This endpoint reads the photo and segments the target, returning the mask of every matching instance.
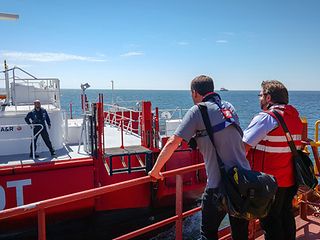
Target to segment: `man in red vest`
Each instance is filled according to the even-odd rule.
[[[268,216],[260,220],[261,225],[265,233],[265,240],[288,240],[295,239],[296,228],[294,216],[292,210],[292,200],[296,193],[297,189],[294,176],[294,169],[292,153],[287,141],[284,131],[272,112],[274,110],[281,114],[292,136],[297,149],[301,149],[302,125],[298,111],[292,106],[288,104],[289,100],[287,88],[278,80],[262,81],[259,97],[262,112],[255,116],[247,128],[244,132],[243,140],[245,144],[248,159],[252,169],[273,175],[276,179],[279,187],[273,204]]]

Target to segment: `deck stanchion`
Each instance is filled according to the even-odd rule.
[[[315,142],[318,143],[319,141],[319,129],[320,121],[318,121],[320,120],[316,121],[315,126]]]
[[[121,121],[120,125],[121,123],[121,144],[120,148],[124,149],[124,144],[123,133],[124,121],[122,117]]]
[[[153,134],[152,125],[152,119],[151,102],[142,102],[142,106],[141,125],[141,145],[147,148],[154,148],[153,143],[152,132]]]
[[[45,214],[45,210],[43,209],[39,209],[38,214],[38,240],[45,240],[46,238],[46,225]]]
[[[182,240],[182,224],[183,220],[182,216],[183,210],[183,177],[181,174],[177,174],[179,175],[176,175],[176,214],[178,217],[178,219],[176,221],[176,240]]]
[[[73,119],[72,110],[72,103],[71,101],[69,105],[70,111],[70,119]]]
[[[32,136],[32,140],[31,138],[32,144],[31,142],[32,146],[32,158],[35,159],[35,140],[34,131],[34,127],[35,126],[31,125]]]
[[[35,159],[35,147],[36,149],[35,143],[35,139],[40,133],[43,129],[43,126],[40,124],[30,124],[31,128],[32,136],[31,142],[32,150],[32,158]],[[36,126],[40,126],[40,130],[34,134],[35,125]]]
[[[99,102],[96,104],[97,108],[97,115],[98,121],[97,119],[98,125],[97,124],[98,140],[98,158],[101,160],[104,152],[104,125],[103,108],[103,103],[101,102]],[[102,97],[99,98],[102,99]]]
[[[300,215],[301,219],[306,220],[307,220],[307,215],[308,205],[306,204],[307,200],[307,194],[304,194],[303,192],[302,197],[302,202],[300,204]]]
[[[159,148],[160,137],[159,130],[159,111],[158,107],[156,107],[155,112],[155,122],[154,120],[155,128],[155,134],[154,139],[155,143],[154,146],[155,148]]]
[[[313,142],[310,142],[311,147],[315,162],[315,166],[317,171],[315,172],[320,172],[320,164],[319,153],[317,143]]]

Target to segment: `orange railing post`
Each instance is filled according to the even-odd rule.
[[[147,148],[153,148],[153,138],[152,121],[152,117],[151,102],[142,102],[142,107],[141,126],[141,145]]]
[[[121,144],[120,148],[124,149],[124,138],[123,134],[124,130],[123,131],[124,125],[124,119],[122,118],[120,123],[121,125]]]
[[[307,220],[307,213],[308,205],[306,204],[307,200],[307,196],[304,192],[302,195],[302,200],[300,204],[300,215],[301,219],[306,220]]]
[[[38,214],[38,239],[41,240],[45,240],[46,238],[46,224],[45,213],[45,209],[39,209]]]
[[[183,207],[183,176],[179,174],[177,175],[176,176],[176,214],[178,217],[178,219],[176,221],[176,240],[182,240],[182,225],[183,221],[182,217]]]
[[[154,129],[155,133],[154,134],[154,142],[155,140],[154,146],[155,148],[159,148],[160,136],[160,132],[159,134],[160,129],[159,124],[159,111],[158,107],[155,108],[155,112],[154,125],[155,125]]]
[[[318,145],[317,147],[316,143],[312,142],[310,143],[311,147],[315,162],[315,164],[317,172],[320,172],[320,161],[319,156]]]

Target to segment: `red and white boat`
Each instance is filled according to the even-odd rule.
[[[30,227],[37,217],[34,212],[16,215],[11,218],[5,217],[5,213],[11,209],[27,206],[49,199],[56,198],[87,190],[93,190],[130,180],[146,177],[167,137],[160,135],[159,120],[159,109],[153,110],[150,102],[140,102],[140,110],[136,110],[113,105],[103,104],[103,95],[98,96],[100,101],[89,106],[85,93],[86,84],[82,85],[82,102],[83,114],[81,119],[70,119],[60,105],[60,84],[59,79],[51,78],[38,78],[20,68],[16,67],[9,69],[5,65],[5,70],[1,72],[0,85],[0,215],[0,237],[14,235],[22,226]],[[172,206],[175,201],[176,190],[174,177],[170,177],[164,181],[157,183],[148,182],[119,191],[84,199],[78,198],[78,201],[67,204],[59,204],[46,210],[49,223],[72,218],[77,218],[95,213],[112,214],[113,219],[119,213],[128,217],[126,213],[141,212],[166,206]],[[52,128],[48,130],[53,146],[56,150],[57,157],[52,158],[40,137],[37,144],[37,151],[39,158],[29,159],[29,148],[34,131],[24,121],[26,114],[33,109],[33,103],[34,99],[39,99],[50,116]],[[193,203],[200,197],[206,182],[204,169],[183,175],[183,200]],[[165,166],[166,171],[203,162],[202,158],[199,153],[190,149],[187,144],[183,144]],[[167,133],[173,130],[180,121],[167,119],[165,123]],[[170,113],[160,111],[160,115],[167,117]]]
[[[170,135],[181,120],[173,120],[169,111],[153,110],[150,102],[141,102],[138,110],[103,103],[103,96],[99,94],[99,101],[89,108],[85,93],[86,84],[82,85],[82,102],[83,114],[81,119],[70,119],[60,105],[60,95],[59,80],[51,78],[39,79],[17,67],[11,69],[5,68],[0,79],[0,239],[46,239],[47,235],[59,239],[81,238],[128,239],[142,235],[141,239],[147,239],[146,233],[172,223],[176,223],[176,239],[182,239],[182,219],[199,211],[200,206],[183,212],[186,202],[195,203],[202,193],[206,180],[203,161],[199,152],[190,149],[186,143],[182,144],[163,169],[164,181],[153,183],[147,174],[168,137],[160,135],[160,125],[161,117],[166,118],[164,122],[166,136]],[[294,201],[297,208],[297,238],[302,239],[320,239],[320,202],[318,188],[313,191],[300,193]],[[41,158],[29,159],[29,147],[33,134],[30,128],[24,121],[24,117],[33,107],[33,99],[39,99],[51,118],[52,124],[49,134],[57,154],[57,158],[52,158],[39,137],[37,148]],[[308,140],[306,126],[304,134],[304,142],[312,151],[315,161],[316,170],[320,170],[320,162],[318,150],[320,143],[318,139],[320,121],[316,122],[315,141]],[[250,224],[250,239],[262,239],[262,233],[259,228],[258,220]],[[175,206],[175,212],[168,219],[163,219],[164,206]],[[219,231],[221,239],[231,239],[230,230],[227,226]]]

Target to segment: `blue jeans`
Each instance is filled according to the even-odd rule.
[[[220,192],[218,188],[207,188],[203,194],[202,201],[202,211],[201,234],[201,239],[206,240],[214,240],[218,239],[218,230],[221,223],[227,213],[225,204],[223,204],[224,195]],[[235,240],[248,240],[248,221],[243,219],[236,218],[229,215],[230,224],[232,233],[232,238]]]

